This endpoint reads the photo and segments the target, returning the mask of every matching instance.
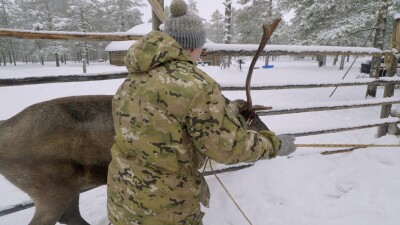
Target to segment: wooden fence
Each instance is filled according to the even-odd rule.
[[[338,102],[334,103],[330,102],[324,103],[319,103],[319,105],[307,106],[308,105],[287,108],[283,109],[275,109],[257,112],[261,116],[295,113],[301,113],[321,111],[339,110],[344,109],[367,107],[377,106],[382,105],[382,110],[393,104],[400,104],[400,98],[394,98],[390,96],[386,96],[382,99],[368,99],[350,103],[348,102]],[[109,74],[96,74],[81,76],[83,75],[57,76],[37,77],[10,79],[0,79],[0,87],[11,86],[28,85],[52,83],[70,82],[93,81],[116,79],[122,79],[126,77],[127,72],[119,72],[121,73]],[[386,86],[393,86],[400,83],[400,78],[383,78],[378,80],[374,79],[365,79],[359,80],[317,83],[286,84],[284,85],[252,86],[251,90],[268,90],[291,89],[317,88],[332,87],[361,86],[367,85]],[[381,119],[367,122],[351,126],[341,127],[337,127],[321,130],[292,133],[290,134],[298,137],[303,136],[313,135],[337,132],[360,129],[379,126],[386,126],[390,124],[396,124],[400,123],[400,119],[387,119],[389,115],[385,117],[381,117]],[[245,87],[222,86],[222,91],[244,91]],[[386,131],[383,135],[387,134],[387,127]]]

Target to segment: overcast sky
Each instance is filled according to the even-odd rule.
[[[223,15],[225,11],[223,3],[226,0],[197,0],[197,7],[199,11],[199,15],[200,17],[209,21],[213,12],[218,9]],[[143,15],[144,13],[143,21],[146,22],[151,18],[151,8],[147,1],[143,2],[148,6],[145,8],[143,8]],[[164,0],[164,6],[169,6],[171,2],[171,0]],[[234,3],[233,2],[233,7],[237,8],[238,4]],[[186,0],[186,4],[187,3],[189,2]]]
[[[197,7],[199,11],[199,16],[207,21],[209,21],[213,12],[218,9],[224,16],[225,11],[223,3],[226,1],[224,0],[197,0]],[[147,1],[143,1],[146,5],[142,12],[144,13],[143,22],[148,22],[151,17],[151,8],[148,2]],[[284,19],[288,21],[293,17],[293,13],[290,12],[283,15]],[[242,7],[242,5],[235,3],[238,1],[234,0],[232,4],[233,8],[238,8]],[[164,0],[164,6],[169,6],[171,2],[171,0]],[[188,0],[185,0],[186,3],[188,3]]]

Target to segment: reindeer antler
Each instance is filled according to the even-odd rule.
[[[275,30],[279,24],[282,19],[281,18],[277,18],[270,24],[263,24],[263,35],[258,49],[251,63],[248,73],[246,81],[246,90],[247,102],[248,108],[254,116],[256,110],[263,110],[272,109],[272,107],[260,106],[259,105],[255,106],[252,105],[252,100],[250,92],[250,88],[251,80],[254,68],[255,65],[261,53],[265,47],[269,40],[272,34]]]

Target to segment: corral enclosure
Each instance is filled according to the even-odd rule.
[[[235,188],[240,187],[240,183],[233,185],[236,196],[239,200],[243,201],[241,205],[249,209],[253,223],[261,224],[270,219],[269,223],[283,222],[286,224],[295,222],[306,224],[313,222],[323,213],[309,213],[309,210],[313,210],[312,206],[318,206],[318,202],[330,202],[336,199],[342,199],[330,205],[329,209],[333,208],[337,210],[333,214],[344,214],[347,223],[355,222],[365,224],[375,221],[383,214],[388,218],[385,222],[392,223],[395,214],[390,210],[371,215],[367,206],[359,211],[353,210],[361,208],[351,204],[360,200],[364,200],[365,193],[373,198],[368,198],[368,202],[375,202],[374,206],[389,202],[393,205],[390,209],[399,207],[394,203],[390,202],[390,199],[396,199],[396,194],[384,196],[378,200],[373,199],[374,194],[380,190],[376,183],[390,183],[389,188],[396,189],[396,183],[391,183],[386,180],[379,182],[367,179],[372,174],[376,178],[384,178],[378,175],[377,171],[392,177],[396,175],[386,168],[380,168],[381,165],[398,165],[397,161],[393,161],[392,155],[385,155],[379,159],[376,165],[379,169],[371,169],[370,164],[374,165],[374,160],[378,154],[371,148],[362,153],[358,151],[345,155],[353,160],[347,160],[340,156],[325,158],[337,162],[327,166],[328,163],[318,164],[324,160],[319,157],[313,160],[319,150],[301,149],[291,158],[279,158],[272,161],[261,162],[249,170],[248,176],[245,171],[237,174],[244,174],[242,181],[246,180],[250,187]],[[361,96],[365,93],[363,89],[365,84],[378,84],[378,82],[388,84],[387,87],[397,85],[400,80],[396,78],[383,79],[375,83],[373,79],[366,79],[367,83],[362,83],[363,76],[352,70],[351,76],[347,77],[348,83],[344,85],[335,73],[326,68],[320,69],[317,76],[326,75],[323,79],[311,76],[311,63],[316,61],[308,60],[301,62],[308,66],[304,68],[295,61],[282,59],[282,61],[274,61],[274,69],[265,70],[261,69],[257,70],[257,75],[253,80],[253,86],[258,86],[260,90],[253,91],[254,103],[264,105],[271,105],[275,108],[287,110],[294,106],[300,105],[296,108],[316,108],[327,105],[336,106],[342,106],[345,101],[347,105],[372,104],[370,108],[337,110],[333,113],[327,112],[292,113],[287,115],[269,116],[263,118],[271,129],[278,133],[290,133],[300,137],[296,142],[313,143],[330,143],[334,142],[343,143],[369,143],[373,142],[393,144],[398,144],[398,137],[389,135],[377,140],[376,129],[368,129],[331,134],[316,133],[315,130],[330,131],[337,131],[347,127],[367,128],[382,124],[395,124],[399,123],[398,113],[396,107],[392,111],[395,118],[381,119],[372,116],[379,116],[379,107],[375,106],[381,104],[386,101],[380,98],[375,101],[363,100]],[[242,71],[222,70],[216,67],[205,67],[204,69],[210,74],[223,86],[225,95],[230,98],[244,98],[243,92],[238,91],[244,82]],[[205,219],[206,224],[222,223],[220,224],[235,223],[241,224],[239,216],[225,217],[218,216],[225,205],[224,199],[219,196],[216,202],[218,214],[208,213]],[[26,92],[33,93],[30,89],[39,86],[46,90],[50,90],[57,85],[57,93],[61,94],[64,90],[68,92],[75,88],[68,88],[69,84],[40,84],[23,89],[19,89],[18,93]],[[266,212],[274,211],[268,207],[276,208],[285,207],[286,212],[295,209],[297,213],[292,217],[282,214],[271,216],[256,212],[262,208]],[[310,199],[308,190],[319,185],[319,190],[313,190],[313,194],[317,193],[317,200],[303,210],[299,212],[299,206]],[[290,191],[290,187],[296,187],[299,182],[295,182],[297,177],[301,177],[302,173],[307,174],[303,177],[308,181],[316,180],[312,186],[305,182],[299,183],[306,188],[297,193],[294,189]],[[325,92],[335,85],[340,86],[357,85],[361,86],[348,88],[340,87],[334,98],[325,98]],[[107,224],[106,215],[100,216],[96,213],[95,217],[86,216],[95,221],[90,223]],[[280,183],[282,176],[271,185],[270,178],[274,179],[276,172],[284,177],[289,170],[294,175],[285,177],[291,178]],[[24,217],[14,215],[8,216],[7,223],[11,221],[18,224],[23,222]],[[272,195],[261,190],[252,192],[251,188],[269,186],[271,191],[279,190]],[[318,172],[323,172],[322,174],[312,173],[310,162],[314,162],[318,166],[322,166]],[[389,91],[379,88],[378,96],[387,97],[391,95]],[[291,74],[279,69],[279,64],[286,64],[284,68],[295,68]],[[332,179],[328,180],[329,185],[324,186],[321,178],[325,174]],[[84,87],[85,91],[100,88],[97,81],[84,84],[94,84],[93,89]],[[390,103],[385,104],[399,103],[398,92],[396,92]],[[24,86],[5,88],[14,96],[17,92],[13,91]],[[348,218],[341,210],[343,205],[347,206],[350,213]],[[349,175],[348,171],[358,171],[354,165],[365,168],[358,173]],[[390,154],[398,154],[395,148],[385,148],[386,152]],[[100,197],[91,199],[99,200],[98,207],[105,206],[104,201]],[[242,192],[259,194],[242,198]],[[297,90],[306,86],[313,86],[313,90]],[[327,222],[336,219],[335,215],[329,214]],[[247,50],[241,55],[251,55],[254,50]],[[229,184],[234,184],[236,176],[232,176],[232,180],[228,180]],[[364,185],[373,189],[373,194],[368,194],[371,189],[363,189]],[[261,171],[275,171],[273,173],[262,172],[254,168],[267,169]],[[228,207],[229,215],[238,215]],[[30,95],[23,99],[28,101],[35,96]],[[320,224],[324,223],[324,216],[320,218]],[[324,204],[314,210],[324,209]],[[215,187],[211,177],[208,181]],[[278,54],[282,55],[282,49],[278,49]],[[285,90],[274,90],[278,86]],[[262,68],[263,63],[259,63],[258,68]],[[296,89],[286,89],[288,85]],[[81,84],[71,83],[82,88]],[[279,169],[268,168],[272,165]],[[258,179],[251,179],[255,174]],[[112,81],[101,81],[106,84]],[[278,192],[283,189],[289,192]],[[278,218],[285,218],[278,221],[274,221]],[[269,112],[261,112],[266,116]],[[339,168],[335,167],[339,164],[343,165]],[[354,219],[354,215],[362,215]],[[296,162],[301,166],[297,169]],[[279,167],[286,164],[287,168]],[[285,184],[292,183],[288,188]],[[106,91],[103,85],[101,91]],[[75,89],[73,93],[80,93]],[[354,162],[354,160],[361,162],[360,164]],[[367,163],[369,167],[362,167]],[[296,193],[295,196],[287,193]],[[387,118],[383,116],[381,111],[381,118]],[[359,199],[359,194],[364,197]],[[212,50],[206,47],[206,51]],[[32,74],[32,68],[28,68]],[[311,137],[301,137],[311,135]],[[349,182],[355,180],[359,182]],[[217,51],[221,51],[220,47]],[[376,55],[381,55],[381,52]]]
[[[378,219],[381,224],[395,224],[399,219],[397,212],[400,207],[395,199],[400,197],[396,180],[400,179],[397,172],[400,168],[400,154],[395,147],[384,149],[370,148],[349,153],[332,156],[321,156],[316,153],[328,149],[299,149],[292,159],[280,158],[269,161],[261,161],[251,168],[223,175],[222,179],[239,203],[249,215],[254,224],[262,224],[266,222],[283,225],[294,221],[298,224],[308,224],[312,222],[327,224],[340,218],[343,224],[358,224],[375,225]],[[87,82],[47,84],[7,87],[0,87],[0,103],[10,106],[0,110],[0,119],[7,119],[24,108],[34,103],[62,96],[94,94],[113,94],[123,80],[108,80]],[[336,111],[266,116],[261,118],[277,134],[347,125],[379,119],[380,106],[370,108],[350,109]],[[318,67],[317,62],[309,58],[297,62],[291,57],[279,57],[278,61],[272,61],[273,69],[256,69],[252,83],[254,86],[309,82],[322,83],[339,81],[345,72],[339,71],[337,66],[332,66],[332,59],[328,58],[327,67]],[[316,105],[322,102],[336,102],[365,100],[365,85],[355,87],[340,87],[332,98],[328,98],[333,88],[268,90],[252,92],[255,104],[271,105],[275,108],[283,108],[296,105]],[[392,144],[400,142],[398,137],[391,135],[376,140],[377,128],[359,130],[313,136],[298,137],[295,143],[381,143]],[[214,178],[209,177],[208,181],[212,189],[211,207],[204,220],[205,224],[241,224],[245,223]],[[81,202],[81,213],[92,225],[107,225],[105,204],[106,200],[105,186],[83,194]],[[81,71],[80,64],[68,64],[58,69],[53,66],[22,66],[0,68],[1,78],[54,75],[57,71],[58,75],[76,74]],[[243,86],[245,80],[247,67],[250,59],[246,59],[243,72],[238,71],[236,64],[230,69],[222,70],[218,67],[201,67],[223,86]],[[29,199],[26,196],[2,178],[0,193],[3,197],[0,209]],[[34,209],[28,209],[23,211],[0,218],[0,224],[28,224]],[[110,66],[106,63],[89,64],[88,73],[109,72],[125,72],[125,67]],[[360,64],[370,57],[359,59],[351,70],[346,80],[362,80],[366,75],[359,72]],[[245,91],[225,91],[225,95],[230,98],[245,98]],[[378,88],[378,99],[383,95],[383,88]],[[257,67],[263,65],[263,61],[259,61]],[[400,97],[396,88],[395,97]],[[346,70],[350,64],[346,63]],[[376,211],[377,207],[383,210]]]

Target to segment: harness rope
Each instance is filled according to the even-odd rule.
[[[250,225],[252,225],[252,223],[245,213],[241,208],[230,193],[222,182],[216,174],[212,166],[212,164],[210,158],[207,158],[206,162],[205,165],[207,164],[208,162],[210,167],[210,168],[213,174],[225,191],[230,198],[233,202],[238,210],[240,211],[243,216],[247,221]],[[206,167],[204,166],[203,173]]]
[[[319,148],[317,147],[324,148],[336,148],[349,147],[357,148],[376,147],[400,147],[400,144],[381,144],[383,145],[375,144],[295,144],[296,147],[302,147]]]

